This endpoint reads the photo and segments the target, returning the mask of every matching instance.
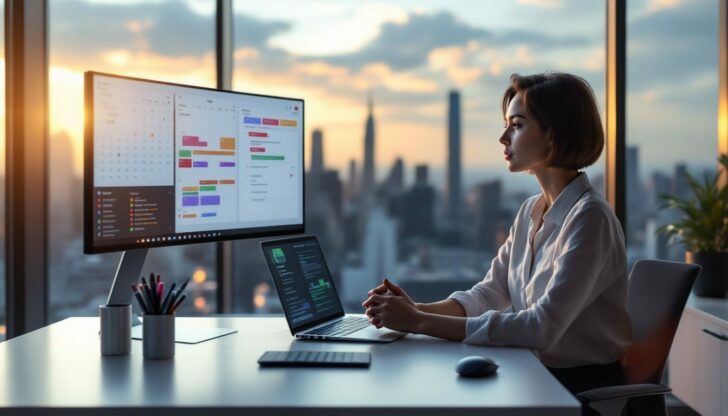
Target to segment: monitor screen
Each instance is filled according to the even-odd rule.
[[[304,100],[225,91],[88,72],[85,76],[86,125],[85,130],[85,227],[84,249],[86,253],[93,253],[281,234],[304,232]]]

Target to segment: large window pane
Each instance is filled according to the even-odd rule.
[[[5,100],[0,101],[0,150],[0,174],[0,219],[0,254],[0,341],[4,340],[6,336],[6,313],[5,290],[6,285],[5,262],[5,244],[6,240],[5,223],[5,140]],[[4,33],[4,1],[0,1],[0,72],[2,75],[0,82],[0,96],[5,97],[5,84]]]
[[[49,230],[51,239],[49,272],[50,298],[50,321],[70,316],[97,314],[97,305],[105,303],[119,257],[117,253],[101,255],[84,255],[82,246],[83,72],[89,70],[204,86],[215,86],[214,24],[214,3],[141,1],[122,2],[59,0],[49,2],[50,28],[50,141],[49,148],[50,178],[49,187],[50,207]],[[164,279],[182,280],[189,277],[194,278],[188,290],[190,299],[180,313],[203,313],[215,311],[216,287],[214,244],[151,249],[143,273],[160,273]]]
[[[687,2],[628,2],[627,19],[627,149],[626,153],[627,181],[627,236],[629,265],[641,258],[655,258],[684,261],[684,246],[668,245],[665,237],[654,232],[657,227],[676,218],[677,213],[659,209],[659,194],[666,193],[685,196],[691,193],[684,178],[684,171],[701,177],[706,170],[715,171],[717,164],[718,37],[718,2],[711,0],[695,0]]]
[[[318,236],[347,309],[359,312],[365,291],[386,276],[403,284],[418,301],[435,300],[481,279],[505,236],[523,200],[540,191],[534,176],[507,173],[499,140],[503,123],[499,104],[511,73],[529,74],[553,69],[583,75],[594,88],[603,113],[604,106],[605,52],[605,8],[581,1],[433,1],[427,2],[309,1],[234,1],[235,53],[234,88],[238,90],[302,98],[306,99],[307,232]],[[240,311],[281,311],[256,240],[236,242],[236,308]],[[603,161],[587,170],[594,185],[603,190]],[[373,158],[364,156],[368,124],[371,128]]]

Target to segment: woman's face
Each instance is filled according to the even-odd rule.
[[[527,110],[522,102],[521,94],[519,92],[510,102],[505,115],[505,129],[499,141],[505,146],[504,153],[510,172],[533,171],[544,167],[550,150],[551,140],[539,124]]]

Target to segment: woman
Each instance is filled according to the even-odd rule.
[[[499,142],[504,145],[505,159],[511,172],[528,172],[536,176],[542,192],[526,200],[521,207],[511,228],[509,236],[498,252],[483,280],[468,291],[455,292],[446,299],[435,303],[416,303],[400,288],[386,279],[379,287],[372,289],[363,305],[371,323],[376,326],[481,345],[504,345],[524,347],[534,350],[544,365],[573,393],[597,387],[623,383],[619,360],[630,343],[631,326],[626,307],[627,286],[626,255],[622,229],[607,201],[591,187],[586,174],[578,171],[596,162],[604,146],[604,138],[593,90],[583,78],[563,73],[546,73],[528,76],[512,75],[510,87],[504,93],[502,109],[506,125]]]

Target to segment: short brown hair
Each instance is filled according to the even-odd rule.
[[[549,132],[553,140],[553,147],[547,159],[547,166],[574,170],[578,170],[591,165],[597,161],[604,147],[604,134],[593,90],[586,80],[574,75],[556,72],[546,72],[546,73],[523,76],[513,73],[510,78],[510,85],[505,91],[502,102],[502,109],[504,118],[511,100],[520,93],[524,106],[545,131]]]

